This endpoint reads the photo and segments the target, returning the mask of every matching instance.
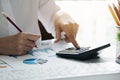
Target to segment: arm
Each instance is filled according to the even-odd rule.
[[[72,16],[70,16],[66,13],[60,10],[62,9],[58,8],[60,7],[56,5],[54,0],[43,0],[46,2],[43,4],[40,5],[42,6],[39,6],[38,16],[40,21],[41,21],[47,30],[48,32],[52,33],[53,36],[56,36],[56,41],[54,42],[58,42],[61,38],[61,32],[65,32],[65,41],[70,42],[72,42],[75,47],[78,48],[79,48],[79,46],[76,41],[75,39],[77,32],[78,28],[78,24],[70,17]],[[42,0],[41,1],[42,3]]]

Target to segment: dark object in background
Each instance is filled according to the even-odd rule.
[[[51,33],[48,33],[41,22],[38,20],[39,27],[41,32],[42,40],[46,40],[53,39],[54,38]]]

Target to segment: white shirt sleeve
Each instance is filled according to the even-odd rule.
[[[56,4],[54,0],[39,0],[39,4],[38,13],[38,17],[39,19],[42,23],[46,29],[49,33],[53,33],[52,34],[55,38],[55,31],[53,19],[55,14],[57,14],[55,13],[61,9],[56,5]]]

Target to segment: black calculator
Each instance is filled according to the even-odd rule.
[[[64,50],[57,52],[56,55],[63,58],[67,58],[81,60],[85,60],[92,59],[98,57],[99,51],[101,51],[101,50],[106,48],[110,46],[110,43],[97,47],[93,48],[89,47],[82,47],[79,49],[73,48],[75,47],[68,48]]]

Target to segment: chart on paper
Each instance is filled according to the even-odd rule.
[[[68,45],[64,43],[60,43],[58,44],[53,44],[50,46],[38,48],[36,48],[28,52],[29,53],[23,56],[16,56],[10,55],[12,56],[7,56],[1,55],[0,58],[2,60],[12,68],[15,69],[23,69],[27,68],[27,69],[40,66],[43,65],[45,65],[49,63],[50,61],[50,59],[56,58],[56,51],[57,51],[70,47],[69,43]],[[3,65],[2,67],[4,67]]]

